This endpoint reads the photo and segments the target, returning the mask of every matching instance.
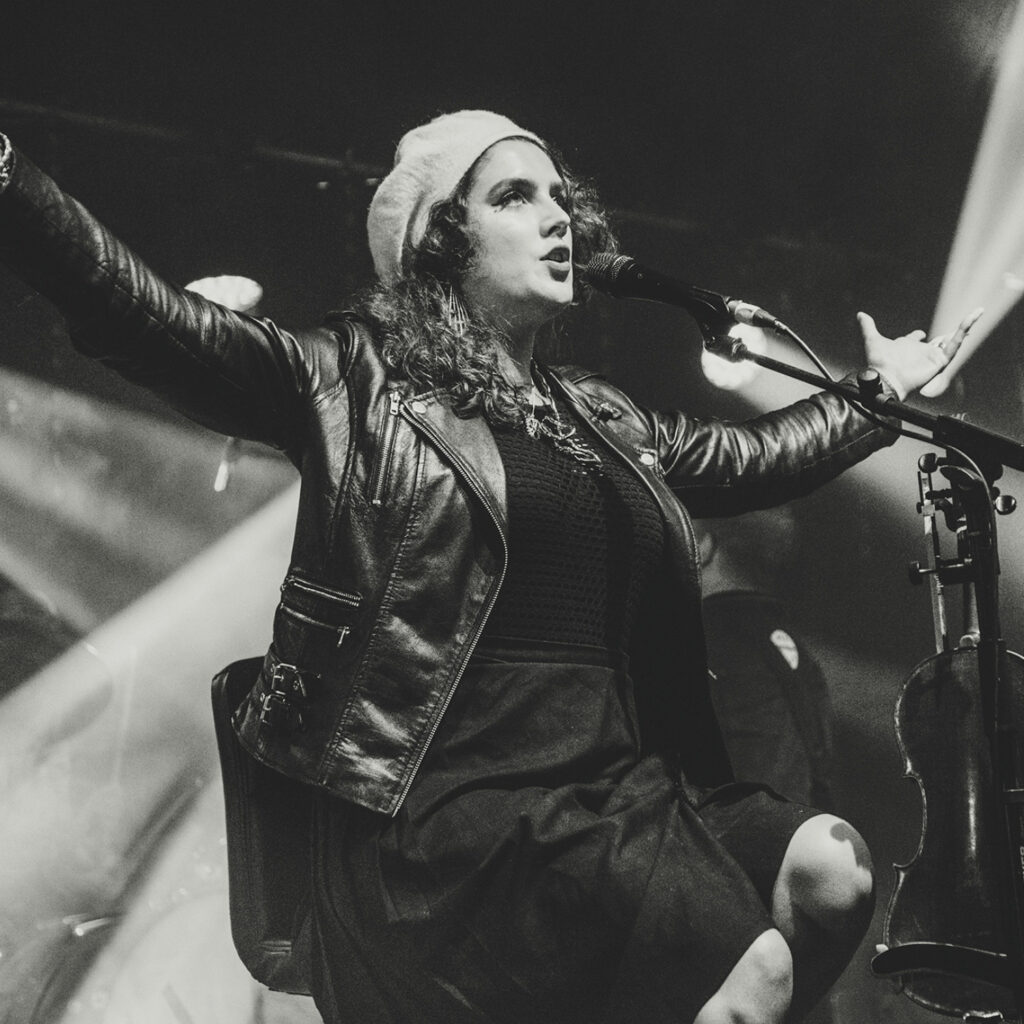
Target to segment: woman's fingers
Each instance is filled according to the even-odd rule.
[[[952,336],[955,340],[958,347],[974,325],[982,315],[984,311],[984,307],[978,307],[966,316],[961,322]]]
[[[874,335],[879,335],[876,324],[872,316],[864,312],[858,312],[856,316],[866,339],[869,334]]]
[[[931,344],[944,354],[949,362],[954,357],[973,326],[984,312],[983,307],[979,307],[971,312],[963,319],[954,332],[938,336],[932,340]]]

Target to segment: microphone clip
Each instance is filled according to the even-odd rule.
[[[711,334],[705,331],[702,325],[701,329],[705,350],[711,354],[730,362],[740,362],[747,358],[748,348],[742,339],[726,333]]]
[[[705,346],[709,347],[734,340],[728,337],[728,332],[737,322],[728,308],[724,296],[698,286],[688,285],[686,296],[677,303],[687,310],[699,327]]]

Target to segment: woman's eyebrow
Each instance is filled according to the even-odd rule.
[[[514,189],[526,192],[532,192],[536,187],[535,183],[529,179],[521,177],[511,177],[498,181],[488,192],[488,197],[495,197],[509,190]]]
[[[533,194],[538,188],[538,182],[529,178],[519,176],[503,179],[495,183],[487,194],[488,199],[498,198],[507,191],[515,189],[529,195]],[[547,189],[552,196],[564,196],[567,190],[564,182],[560,177],[552,180]]]

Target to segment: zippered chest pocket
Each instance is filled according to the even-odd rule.
[[[281,624],[284,634],[305,634],[315,639],[318,648],[324,641],[330,641],[336,649],[351,643],[353,631],[358,623],[358,613],[363,599],[359,593],[331,587],[292,572],[286,576],[281,588],[281,599],[278,610],[282,620]]]
[[[380,507],[383,503],[394,457],[399,423],[400,397],[398,391],[389,391],[387,404],[378,428],[372,468],[369,479],[368,494],[371,505]]]

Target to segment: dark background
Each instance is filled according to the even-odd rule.
[[[869,3],[835,0],[770,5],[729,1],[696,3],[578,4],[327,5],[83,6],[57,14],[37,5],[8,36],[0,86],[9,134],[162,272],[181,281],[223,272],[248,274],[266,288],[262,311],[287,325],[313,321],[369,277],[362,225],[375,171],[386,168],[401,132],[438,112],[467,105],[499,109],[554,142],[577,170],[594,179],[617,217],[623,250],[671,274],[770,307],[840,370],[859,365],[861,347],[853,313],[864,308],[892,335],[930,323],[990,92],[996,55],[1014,8],[1005,0]],[[845,481],[806,502],[808,565],[793,565],[793,599],[805,601],[810,626],[858,644],[866,634],[888,655],[903,654],[907,630],[893,631],[889,593],[915,625],[914,642],[927,644],[929,611],[923,592],[907,595],[902,566],[921,529],[913,511],[916,489],[912,468],[888,502]],[[643,401],[732,416],[748,412],[743,400],[708,387],[699,371],[699,337],[686,316],[674,310],[600,300],[576,336],[574,358],[603,370]],[[3,361],[55,381],[163,412],[68,351],[43,304],[6,275]],[[961,411],[983,426],[1021,436],[1024,394],[1016,347],[1024,319],[1017,309],[995,330],[935,411]],[[821,600],[823,560],[837,567],[844,601]],[[1013,638],[1019,609],[1014,605],[1006,627]]]
[[[595,181],[616,218],[624,251],[670,274],[765,305],[802,334],[832,366],[856,368],[862,349],[853,313],[866,308],[891,335],[930,323],[992,86],[996,56],[1014,11],[1012,0],[791,0],[783,4],[704,0],[690,3],[266,4],[16,6],[4,19],[0,83],[0,128],[162,272],[180,281],[217,273],[244,273],[265,286],[262,312],[288,326],[315,320],[369,277],[362,228],[375,174],[387,167],[401,132],[442,111],[473,106],[499,110],[553,142],[574,169]],[[903,677],[932,649],[928,593],[906,583],[905,563],[922,555],[914,460],[923,448],[904,441],[894,462],[881,461],[797,504],[801,543],[779,586],[828,664],[841,722],[842,810],[862,821],[880,862],[913,852],[917,801],[899,784],[899,759],[891,732],[891,706]],[[727,416],[746,416],[753,407],[706,384],[699,369],[700,339],[684,313],[600,298],[577,331],[573,359],[596,366],[644,402]],[[0,363],[56,386],[155,416],[178,429],[193,429],[69,351],[53,311],[8,273],[0,274]],[[1017,355],[1024,317],[1017,308],[997,327],[933,411],[962,412],[988,428],[1024,437],[1024,387]],[[229,508],[200,493],[180,514],[203,519],[195,543],[204,544],[291,477],[277,465]],[[1013,646],[1022,636],[1019,526],[1004,519],[1004,626]],[[142,592],[165,568],[127,574],[103,604],[105,614]],[[182,491],[182,470],[171,459],[136,480],[139,491]],[[1019,491],[1019,474],[1010,472],[1004,487]]]

